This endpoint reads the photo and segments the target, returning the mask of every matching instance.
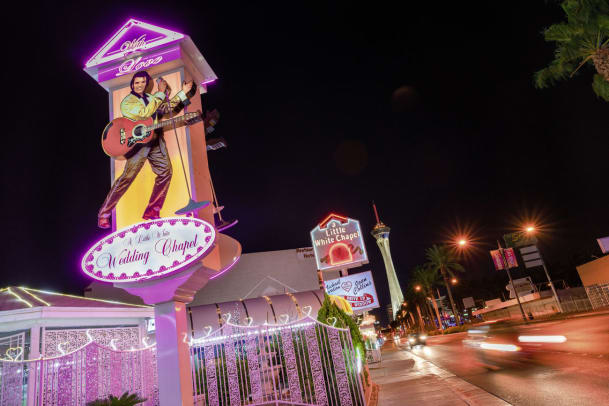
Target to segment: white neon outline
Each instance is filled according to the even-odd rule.
[[[148,43],[142,47],[137,49],[137,51],[147,50],[185,38],[184,34],[173,31],[160,27],[139,21],[132,18],[125,23],[92,57],[85,63],[85,68],[88,68],[116,60],[120,59],[131,52],[120,52],[114,55],[103,57],[116,43],[120,41],[130,28],[137,26],[165,36],[165,38]]]
[[[81,269],[88,277],[105,282],[119,283],[128,282],[132,282],[144,280],[157,279],[161,276],[178,272],[209,254],[215,245],[217,234],[214,227],[209,223],[203,220],[192,217],[164,217],[157,220],[151,220],[133,224],[106,236],[92,245],[90,249],[83,255],[81,263]],[[170,222],[175,221],[175,225],[185,220],[194,223],[199,221],[201,227],[207,227],[211,230],[204,235],[211,236],[209,241],[198,245],[204,248],[199,252],[175,266],[171,265],[167,266],[164,271],[157,272],[152,275],[141,275],[137,277],[131,276],[125,279],[110,279],[105,276],[99,277],[94,273],[95,269],[89,272],[86,268],[88,263],[86,258],[90,255],[94,256],[96,249],[99,245],[113,244],[117,236],[122,233],[126,234],[131,232],[134,227],[138,228],[144,224],[151,223],[150,228],[159,221],[171,225]],[[106,242],[110,239],[114,240],[111,242]]]
[[[329,214],[323,221],[310,231],[311,242],[318,270],[322,271],[339,269],[344,268],[351,268],[360,266],[369,261],[363,235],[362,235],[360,223],[358,220],[334,214]],[[357,230],[361,244],[361,248],[363,252],[361,256],[361,259],[347,263],[347,262],[337,265],[322,265],[314,242],[313,233],[322,230],[320,224],[326,223],[324,229],[333,221],[337,221],[342,225],[347,226],[353,221],[356,225]],[[344,224],[336,218],[349,220]],[[328,247],[330,248],[336,243],[333,243]]]
[[[302,311],[304,312],[306,317],[310,317],[310,315],[312,311],[312,306],[308,305],[302,307]]]

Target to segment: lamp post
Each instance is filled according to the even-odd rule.
[[[527,321],[519,296],[518,292],[513,282],[509,268],[509,264],[506,257],[505,256],[504,250],[501,246],[500,242],[498,241],[497,240],[498,248],[502,262],[507,272],[509,278],[510,284],[512,287],[514,291],[524,322],[526,323]]]

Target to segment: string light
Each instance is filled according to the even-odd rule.
[[[18,301],[20,301],[24,303],[29,307],[32,308],[33,306],[31,303],[25,300],[19,296],[19,295],[12,291],[10,287],[7,288],[8,293],[9,293],[16,297]]]
[[[25,288],[23,287],[19,287],[19,289],[33,297],[37,300],[41,302],[46,306],[51,306],[51,304],[42,299],[36,295],[30,292]]]

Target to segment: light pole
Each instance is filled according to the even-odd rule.
[[[545,262],[542,257],[540,251],[539,253],[543,268],[547,278],[552,290],[554,298],[557,304],[560,313],[564,313],[559,299],[553,283],[549,275]],[[529,234],[534,234],[534,233],[536,229],[534,226],[530,226],[526,227],[526,233]],[[538,247],[537,250],[539,251]]]
[[[507,272],[509,278],[510,284],[512,287],[514,291],[523,319],[526,323],[527,321],[519,296],[518,292],[513,282],[509,268],[509,264],[506,257],[505,256],[504,250],[501,246],[500,242],[498,241],[497,240],[498,248],[502,262]]]

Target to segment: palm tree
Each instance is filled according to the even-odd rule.
[[[419,327],[421,330],[425,330],[425,324],[422,317],[420,308],[419,304],[421,303],[421,296],[417,294],[414,284],[411,284],[406,291],[405,300],[407,303],[409,308],[414,310],[410,311],[418,316]],[[416,308],[416,314],[414,311]]]
[[[433,288],[441,284],[441,280],[439,275],[436,271],[424,266],[416,266],[413,270],[413,280],[416,285],[420,286],[422,292],[427,298],[431,299],[435,310],[438,323],[440,329],[444,330],[442,323],[441,318],[433,293]],[[432,314],[428,301],[426,301],[430,314]],[[432,322],[433,320],[433,315],[432,316]]]
[[[455,316],[455,320],[458,325],[460,318],[456,310],[449,283],[448,277],[455,278],[453,271],[465,272],[464,267],[457,262],[453,251],[446,246],[438,246],[434,244],[432,247],[426,250],[426,257],[428,261],[427,266],[434,271],[440,273],[442,277],[447,290],[453,313]]]
[[[597,96],[609,102],[609,2],[605,0],[565,0],[561,2],[561,6],[566,15],[566,21],[551,26],[544,31],[544,37],[547,42],[556,42],[554,58],[547,67],[534,74],[534,81],[536,88],[546,88],[561,80],[570,78],[582,67],[587,64],[594,66],[596,73],[593,78],[592,87]]]

